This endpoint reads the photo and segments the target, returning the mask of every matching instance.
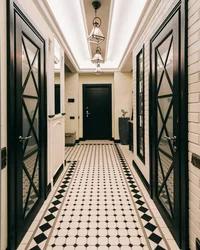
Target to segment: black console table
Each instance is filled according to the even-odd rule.
[[[133,120],[129,120],[128,123],[129,121],[129,150],[133,152]]]

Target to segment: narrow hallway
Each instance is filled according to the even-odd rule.
[[[44,249],[91,250],[118,249],[122,250],[153,249],[179,249],[172,238],[166,238],[170,234],[167,228],[164,224],[155,206],[149,197],[144,197],[143,192],[138,185],[138,181],[128,163],[128,154],[121,145],[115,144],[110,141],[86,141],[71,147],[66,147],[66,157],[67,165],[49,196],[32,225],[19,246],[18,250],[25,249]]]

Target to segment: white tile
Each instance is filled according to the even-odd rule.
[[[87,242],[87,238],[85,237],[81,237],[77,238],[77,243],[76,241],[77,245],[85,245]]]
[[[128,232],[126,229],[119,228],[121,229],[118,230],[118,234],[121,236],[127,236]]]
[[[59,250],[63,250],[63,247],[61,246],[56,246],[52,249]]]
[[[119,241],[122,246],[128,246],[130,244],[129,239],[130,238],[125,237],[121,237],[120,236]]]
[[[87,243],[90,247],[92,245],[93,246],[97,244],[98,242],[96,237],[90,237],[87,239]]]
[[[99,235],[102,236],[106,236],[107,234],[107,230],[105,229],[99,229],[98,232]]]
[[[76,238],[74,237],[68,237],[66,240],[66,244],[70,246],[74,245],[76,242]]]
[[[66,242],[66,238],[64,237],[60,237],[62,236],[58,237],[55,241],[55,245],[58,246],[60,246],[64,244]]]
[[[98,244],[101,245],[106,245],[110,242],[108,242],[108,238],[106,237],[99,237],[98,240]]]
[[[140,239],[137,237],[133,237],[129,238],[129,239],[132,245],[133,244],[135,246],[139,246],[141,243]]]

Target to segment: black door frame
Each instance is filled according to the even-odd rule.
[[[179,150],[181,151],[180,156],[180,164],[181,168],[180,175],[180,186],[182,182],[185,184],[181,186],[180,203],[180,219],[181,223],[179,233],[180,231],[180,241],[181,249],[185,250],[189,249],[189,192],[188,169],[188,88],[187,59],[188,55],[187,50],[187,39],[188,15],[187,0],[181,1],[176,1],[171,11],[165,20],[161,25],[150,41],[150,67],[149,90],[149,117],[150,131],[149,135],[150,159],[150,191],[152,199],[153,195],[155,186],[156,174],[154,170],[155,161],[156,161],[155,157],[153,153],[155,150],[155,146],[153,134],[154,134],[153,119],[152,113],[155,108],[155,105],[152,99],[152,90],[153,92],[152,83],[152,43],[158,35],[164,28],[178,10],[180,13],[179,25],[180,31],[180,80],[181,84],[180,89],[180,114],[185,114],[180,116],[180,120],[179,123],[181,124],[180,133],[182,136]],[[166,223],[168,218],[165,218]]]
[[[83,138],[85,141],[85,134],[84,129],[85,131],[84,127],[85,119],[84,113],[85,107],[84,98],[85,100],[85,89],[88,87],[107,87],[109,88],[110,96],[111,110],[110,114],[111,118],[111,138],[109,139],[112,139],[112,84],[83,84],[83,87],[82,92],[83,90],[82,97],[83,97],[82,101],[83,105],[82,109],[83,111],[82,110],[83,114]]]
[[[47,194],[46,190],[47,182],[47,105],[46,78],[45,55],[45,41],[34,26],[28,17],[27,13],[23,9],[16,0],[8,0],[7,3],[7,125],[7,133],[8,161],[8,225],[8,249],[12,250],[16,249],[16,202],[17,196],[15,188],[15,182],[16,171],[15,160],[17,156],[16,154],[15,145],[13,148],[13,142],[15,142],[16,135],[15,122],[15,102],[16,104],[15,95],[15,43],[14,45],[15,40],[14,36],[15,28],[15,13],[17,13],[21,18],[33,32],[41,41],[44,45],[44,50],[41,56],[44,58],[44,66],[43,64],[44,72],[42,74],[41,78],[44,79],[43,87],[41,91],[42,97],[43,95],[44,105],[41,116],[42,117],[40,129],[40,134],[42,134],[44,139],[43,139],[41,144],[41,148],[43,152],[43,156],[41,159],[42,165],[45,167],[41,182],[45,183],[44,184],[44,189],[42,195],[45,199]],[[29,214],[34,218],[33,215]]]

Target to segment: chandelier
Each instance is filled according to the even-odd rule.
[[[94,10],[95,8],[95,16],[93,20],[93,28],[89,36],[88,37],[88,41],[92,43],[99,44],[103,41],[105,40],[105,36],[103,34],[100,29],[100,27],[102,23],[101,19],[98,17],[97,16],[97,8],[98,10],[101,6],[101,3],[99,1],[95,1],[92,3]]]
[[[91,59],[92,63],[97,63],[95,64],[103,63],[104,62],[102,57],[101,54],[101,48],[99,47],[96,48],[96,53],[92,59],[92,61]]]

